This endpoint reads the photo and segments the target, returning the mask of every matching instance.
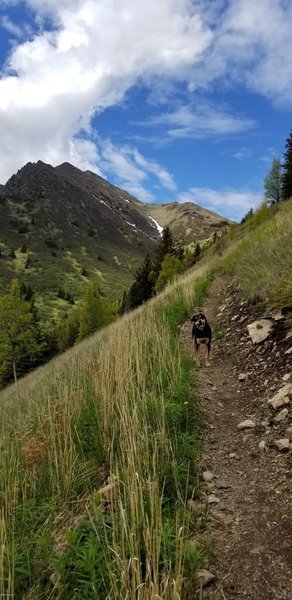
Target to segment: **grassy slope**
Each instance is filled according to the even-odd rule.
[[[146,212],[162,226],[169,226],[176,238],[184,240],[184,243],[191,244],[198,240],[202,241],[210,238],[214,232],[219,232],[229,227],[231,222],[215,213],[189,202],[182,204],[176,203],[161,205],[149,204],[145,206]]]
[[[277,291],[277,302],[283,305],[291,304],[292,296],[288,277],[291,272],[292,202],[284,204],[272,219],[263,210],[243,228],[236,228],[218,243],[217,251],[223,254],[219,259],[210,252],[202,264],[144,307],[127,316],[24,379],[16,391],[13,386],[0,394],[2,425],[2,462],[0,476],[3,509],[0,524],[0,594],[4,598],[116,599],[187,598],[189,587],[194,588],[195,569],[204,561],[199,525],[187,508],[186,499],[195,495],[198,483],[196,460],[198,452],[198,418],[194,397],[194,375],[190,359],[182,353],[176,336],[177,324],[203,299],[208,283],[208,271],[215,266],[237,278],[247,296],[260,293],[272,298]],[[115,487],[113,500],[106,509],[97,492],[110,474]]]

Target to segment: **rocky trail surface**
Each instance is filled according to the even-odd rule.
[[[287,321],[279,312],[262,315],[260,322],[254,325],[255,330],[262,330],[265,323],[269,325],[266,339],[256,343],[252,341],[248,326],[258,320],[259,304],[241,302],[239,291],[228,286],[218,278],[212,285],[203,309],[213,329],[211,368],[201,367],[198,372],[200,409],[203,419],[202,485],[200,498],[188,501],[194,513],[207,515],[206,528],[212,542],[212,557],[208,568],[216,580],[206,587],[202,578],[201,591],[192,597],[220,600],[292,600],[292,499],[291,495],[292,417],[292,332]],[[188,320],[181,328],[181,339],[188,351],[192,353],[191,324]]]

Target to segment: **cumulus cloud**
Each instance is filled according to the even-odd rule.
[[[212,35],[198,14],[191,14],[188,0],[166,0],[161,3],[151,0],[101,0],[97,2],[93,0],[47,0],[41,3],[34,0],[29,0],[30,6],[36,10],[40,19],[46,10],[54,17],[55,29],[40,32],[30,41],[20,44],[12,50],[0,83],[0,126],[3,133],[0,155],[0,175],[2,181],[27,160],[40,159],[50,161],[53,154],[56,164],[65,158],[70,161],[72,154],[78,154],[78,148],[74,148],[76,135],[81,127],[89,132],[91,119],[93,114],[119,102],[130,87],[141,78],[149,79],[153,75],[171,78],[184,77],[184,71],[198,60],[207,46]]]
[[[218,81],[228,81],[229,85],[240,83],[283,104],[292,104],[292,38],[291,33],[292,3],[287,0],[205,0],[98,0],[26,0],[26,4],[35,14],[35,31],[30,40],[14,45],[0,80],[0,123],[1,137],[0,160],[0,181],[4,181],[28,160],[43,160],[55,165],[67,159],[82,168],[90,168],[104,173],[115,165],[119,177],[151,196],[143,186],[155,177],[158,184],[174,191],[175,183],[167,170],[132,149],[119,148],[120,161],[108,143],[99,145],[91,129],[93,116],[121,102],[128,90],[137,83],[150,89],[154,81],[161,80],[160,90],[183,80],[191,92],[198,88],[207,90]],[[253,126],[253,121],[244,115],[233,114],[227,109],[201,103],[196,106],[167,107],[155,123],[165,128],[169,138],[222,135],[243,131]],[[6,27],[13,35],[17,34],[16,26],[6,14]],[[2,6],[20,4],[20,0],[2,0]],[[87,132],[88,140],[80,139],[80,130]]]
[[[226,189],[218,190],[207,188],[200,188],[194,187],[189,190],[181,194],[178,199],[179,202],[193,202],[229,218],[232,213],[234,220],[240,220],[247,212],[250,208],[254,208],[258,206],[262,200],[262,194],[244,189]]]

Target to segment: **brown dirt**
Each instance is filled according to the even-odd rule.
[[[199,389],[199,401],[204,422],[203,439],[202,473],[206,470],[211,471],[215,477],[210,483],[202,483],[202,500],[206,502],[211,493],[220,501],[216,504],[208,504],[207,530],[212,537],[214,554],[208,569],[216,575],[216,586],[205,590],[202,597],[230,600],[292,600],[291,450],[281,454],[274,446],[273,441],[284,437],[292,419],[291,402],[288,406],[289,414],[277,425],[273,420],[275,413],[267,404],[267,399],[273,396],[284,384],[282,377],[291,371],[291,355],[285,354],[292,341],[285,339],[289,327],[284,320],[275,323],[274,331],[266,342],[254,346],[249,337],[246,325],[252,322],[259,307],[240,302],[240,292],[229,287],[218,278],[212,285],[203,309],[215,334],[215,340],[212,344],[211,367],[198,369]],[[192,352],[191,326],[189,319],[182,327],[182,339],[188,351]],[[237,424],[246,419],[252,419],[256,425],[253,429],[237,430]],[[259,442],[266,440],[266,450],[259,450]],[[247,373],[247,380],[239,381],[239,373]],[[224,309],[218,314],[223,303]]]

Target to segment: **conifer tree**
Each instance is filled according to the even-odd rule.
[[[286,141],[285,147],[286,151],[284,154],[284,158],[285,160],[283,166],[282,182],[281,197],[282,200],[286,200],[292,197],[292,130],[289,136]]]
[[[109,324],[115,318],[113,305],[111,303],[109,299],[103,296],[98,284],[97,281],[92,281],[88,286],[85,294],[82,308],[80,314],[80,326],[78,340],[80,340],[101,328]]]
[[[156,254],[154,259],[153,270],[155,278],[157,279],[163,260],[166,255],[167,254],[175,256],[176,254],[176,250],[174,240],[170,229],[167,225],[163,230],[161,238],[159,242],[156,250]]]
[[[178,274],[182,272],[183,268],[182,262],[175,256],[168,254],[166,254],[163,260],[159,274],[156,284],[156,291],[160,291],[164,288],[166,284],[174,279]]]
[[[41,343],[39,330],[34,307],[22,296],[20,282],[16,279],[12,279],[8,293],[4,296],[0,297],[0,357],[2,377],[9,380],[10,376],[13,372],[14,381],[17,382],[18,370],[25,371],[33,365],[37,358],[43,352],[43,344]]]
[[[264,181],[264,188],[265,192],[264,193],[266,201],[270,204],[275,204],[279,203],[281,194],[281,165],[279,159],[274,159],[272,165],[271,169],[266,177]]]
[[[141,266],[137,270],[135,274],[135,279],[129,291],[128,299],[130,308],[134,308],[140,305],[152,297],[154,292],[154,286],[153,267],[152,262],[148,254]]]

